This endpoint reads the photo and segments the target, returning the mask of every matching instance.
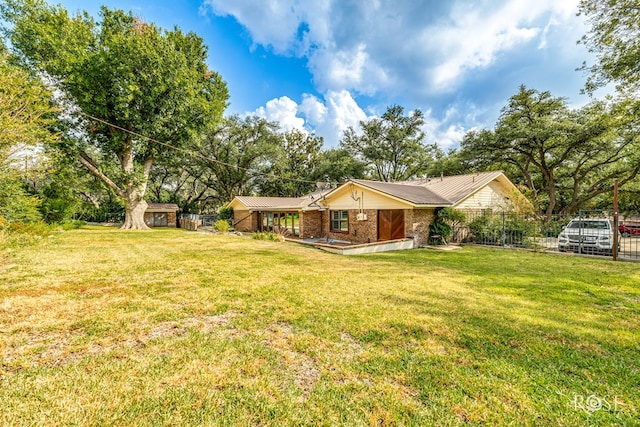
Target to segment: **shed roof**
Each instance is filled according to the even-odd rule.
[[[176,204],[166,203],[148,203],[148,205],[146,209],[147,212],[169,212],[178,211],[180,207]]]
[[[236,195],[236,200],[244,205],[248,208],[286,208],[297,209],[303,207],[303,203],[306,198],[294,198],[272,197],[237,196]]]

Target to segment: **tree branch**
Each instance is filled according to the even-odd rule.
[[[96,164],[90,156],[84,152],[80,152],[78,157],[81,164],[87,168],[92,174],[98,178],[113,190],[119,197],[126,198],[125,192],[117,185],[103,173],[98,169]]]

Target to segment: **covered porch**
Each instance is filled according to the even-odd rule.
[[[259,211],[257,214],[257,222],[258,226],[256,231],[263,232],[273,232],[287,236],[300,237],[300,222],[301,212],[293,211],[275,211],[271,212]]]

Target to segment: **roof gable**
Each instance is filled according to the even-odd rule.
[[[333,190],[326,195],[327,200],[338,194],[350,184],[355,184],[374,191],[385,196],[408,203],[414,206],[455,206],[487,186],[492,182],[497,181],[506,187],[517,190],[511,181],[500,171],[493,171],[470,174],[435,178],[423,180],[402,181],[393,183],[387,182],[353,179]]]
[[[432,191],[448,201],[453,205],[457,204],[483,188],[491,182],[499,178],[504,177],[507,182],[508,180],[501,171],[493,171],[470,174],[433,178],[426,180],[408,181],[404,181],[403,184],[410,185],[419,185]]]

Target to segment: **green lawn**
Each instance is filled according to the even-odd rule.
[[[467,247],[457,251],[418,250],[351,257],[334,255],[304,246],[174,230],[123,232],[108,228],[90,227],[54,235],[41,244],[0,255],[0,425],[186,425],[261,426],[544,425],[634,425],[640,418],[640,264],[619,263],[574,257]]]

